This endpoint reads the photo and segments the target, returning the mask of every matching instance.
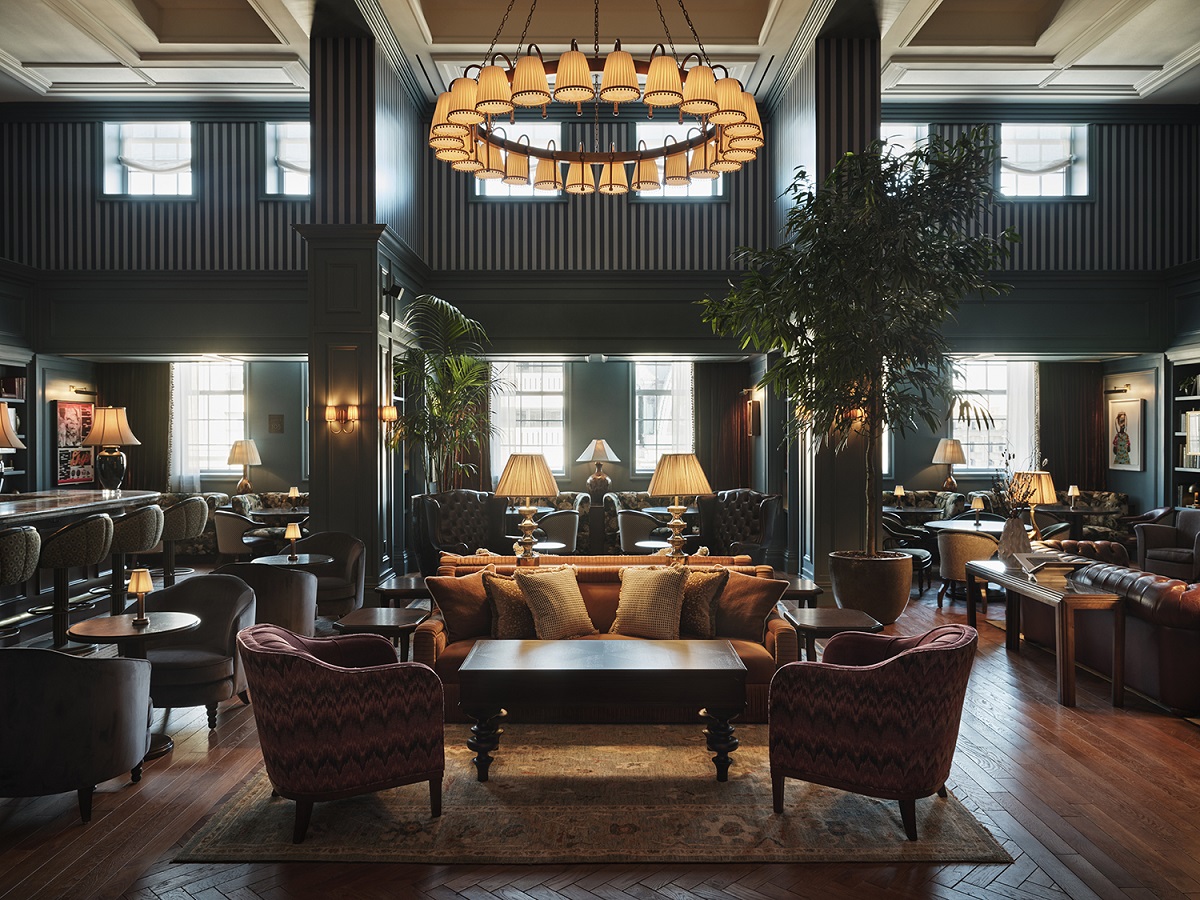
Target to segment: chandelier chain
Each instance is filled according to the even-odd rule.
[[[711,66],[711,62],[708,57],[704,46],[699,37],[684,3],[683,0],[678,0],[679,6],[689,27],[694,40],[699,48],[706,65]]]
[[[656,7],[669,45],[671,49],[672,56],[678,61],[678,55],[659,0],[655,0]]]
[[[594,7],[594,56],[598,58],[600,53],[599,46],[599,0],[595,0]]]
[[[521,48],[524,44],[537,3],[537,0],[533,0],[517,46],[517,56],[520,57]]]
[[[485,54],[482,65],[486,66],[491,58],[508,18],[515,4],[515,0],[510,1],[497,30],[488,49]]]

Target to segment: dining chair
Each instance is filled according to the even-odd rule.
[[[939,574],[943,582],[937,596],[937,606],[941,609],[946,592],[955,583],[966,583],[965,564],[970,561],[988,559],[995,555],[999,540],[994,536],[983,532],[965,531],[938,531],[937,542],[939,554]],[[951,591],[952,599],[956,595]]]
[[[231,557],[236,560],[242,558],[269,555],[276,551],[276,543],[268,537],[248,535],[249,531],[262,528],[262,524],[232,511],[218,510],[214,514],[218,555]]]

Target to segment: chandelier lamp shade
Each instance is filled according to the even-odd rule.
[[[682,0],[679,4],[698,50],[680,58],[658,2],[666,42],[655,44],[648,58],[640,59],[622,48],[619,39],[605,55],[600,51],[599,0],[595,0],[595,29],[592,55],[583,52],[575,39],[557,60],[545,58],[539,45],[526,39],[538,0],[533,0],[514,56],[494,51],[508,17],[507,11],[481,64],[471,65],[437,99],[427,142],[439,160],[481,179],[503,178],[504,184],[577,194],[601,193],[611,195],[659,190],[664,185],[681,186],[737,170],[755,158],[766,140],[754,97],[723,65],[711,63]],[[575,106],[577,115],[583,116],[583,104],[595,105],[595,129],[591,147],[564,148],[532,146],[527,135],[520,134],[519,112],[539,108],[543,119],[551,102]],[[640,142],[636,150],[600,146],[599,106],[611,104],[613,116],[619,114],[621,104],[641,102],[649,119],[656,113],[678,116],[679,135],[667,135],[661,146]],[[507,116],[514,140],[493,120]],[[532,181],[530,159],[536,160]]]

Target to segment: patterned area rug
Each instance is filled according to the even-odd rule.
[[[906,841],[897,804],[789,780],[785,816],[773,815],[765,725],[742,726],[728,783],[718,783],[699,725],[507,725],[487,783],[476,782],[464,724],[447,726],[442,817],[430,818],[427,785],[408,785],[372,795],[316,804],[306,841],[292,845],[294,803],[273,796],[265,771],[260,771],[224,801],[175,861],[339,861],[427,863],[778,862],[884,861],[1012,862],[1007,852],[955,797],[917,802],[919,842]]]

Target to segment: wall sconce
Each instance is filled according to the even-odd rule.
[[[1130,392],[1131,384],[1126,382],[1123,387],[1115,387],[1103,390],[1105,395],[1121,394]]]
[[[761,401],[752,398],[747,400],[747,431],[748,435],[753,437],[760,436],[762,432],[762,422]]]
[[[398,420],[398,408],[394,405],[380,406],[379,413],[380,420],[390,426]]]
[[[325,406],[325,421],[333,434],[349,434],[354,432],[359,419],[359,408],[355,405],[342,406]]]

